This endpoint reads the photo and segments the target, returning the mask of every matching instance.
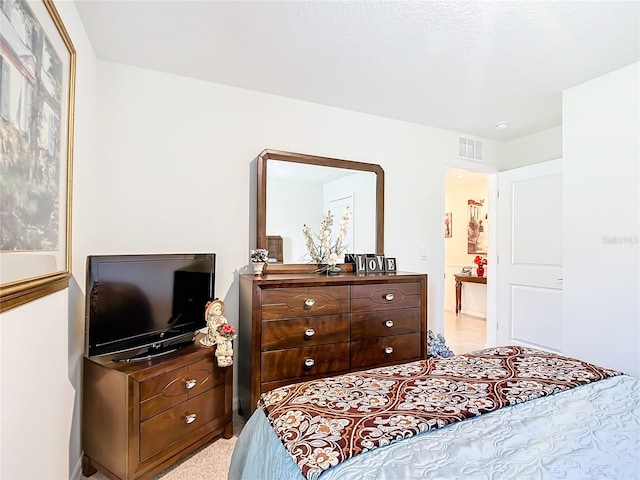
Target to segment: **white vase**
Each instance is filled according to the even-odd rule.
[[[252,262],[253,266],[254,275],[260,275],[264,272],[263,271],[265,265],[265,262]]]

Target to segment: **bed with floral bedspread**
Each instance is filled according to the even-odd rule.
[[[261,396],[258,408],[244,428],[233,453],[229,479],[286,479],[486,478],[640,478],[640,381],[619,372],[556,354],[517,346],[493,348],[447,358],[436,358],[316,380],[278,388]]]

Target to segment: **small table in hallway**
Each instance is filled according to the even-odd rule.
[[[456,284],[456,316],[461,311],[462,283],[464,282],[486,284],[487,282],[486,277],[481,277],[466,275],[454,275],[455,280]]]

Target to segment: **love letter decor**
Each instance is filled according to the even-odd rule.
[[[382,254],[353,254],[348,257],[345,257],[345,262],[353,262],[355,265],[355,272],[358,274],[381,274],[396,273],[397,270],[396,259],[392,257],[386,257]]]

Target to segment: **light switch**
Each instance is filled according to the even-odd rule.
[[[427,248],[425,247],[420,247],[419,252],[419,256],[420,260],[427,260]]]

